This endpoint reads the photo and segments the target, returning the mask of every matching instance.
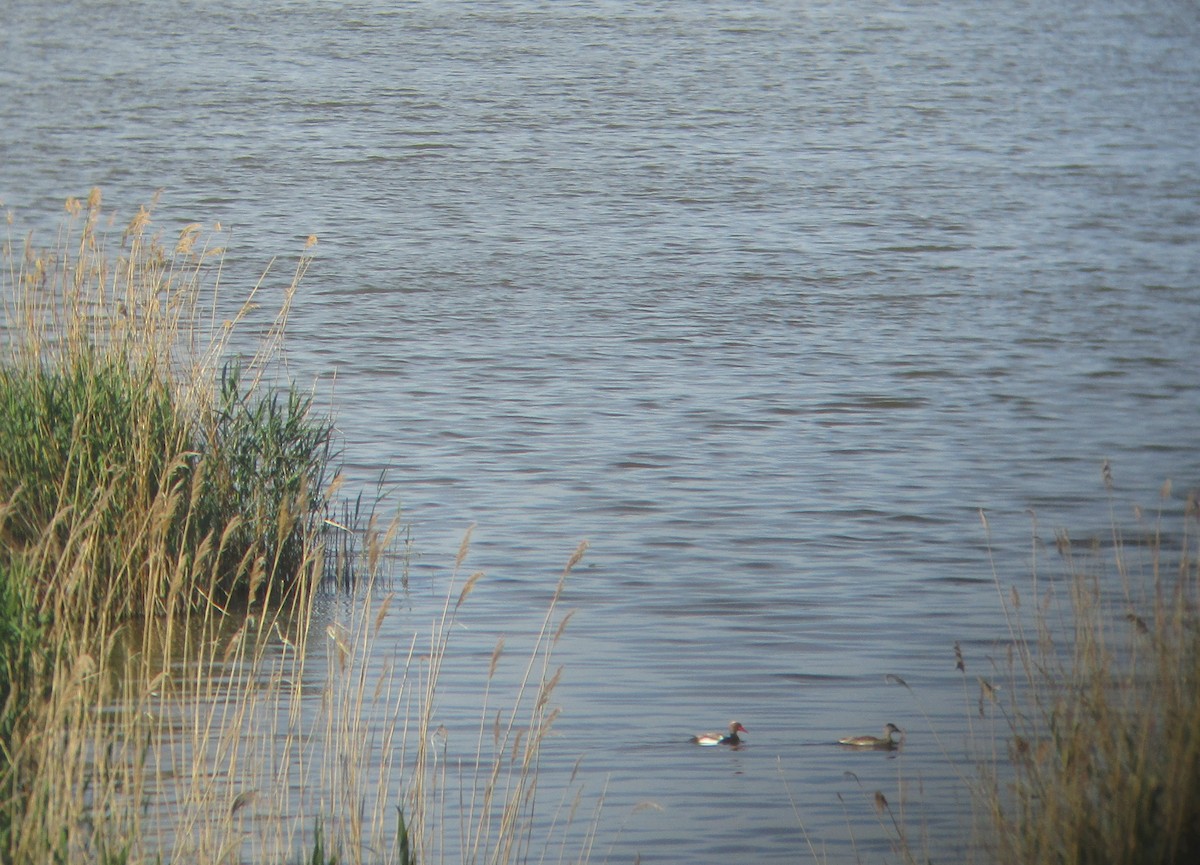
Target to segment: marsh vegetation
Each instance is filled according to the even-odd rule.
[[[52,246],[6,241],[3,252],[4,346],[0,379],[0,857],[10,862],[516,862],[589,858],[599,823],[577,791],[548,811],[537,805],[542,751],[556,718],[554,652],[570,616],[558,608],[565,582],[586,549],[571,552],[514,674],[501,640],[477,671],[483,696],[467,753],[451,756],[438,715],[439,681],[459,616],[482,575],[469,569],[470,535],[442,574],[440,611],[402,646],[379,647],[380,627],[404,593],[391,579],[403,526],[385,510],[341,505],[336,426],[276,363],[290,307],[309,266],[311,242],[283,277],[269,268],[244,300],[221,298],[223,258],[220,227],[187,226],[166,243],[146,210],[117,227],[96,194],[74,201]],[[1138,514],[1132,537],[1114,515],[1110,537],[1082,545],[1059,533],[1051,567],[1035,530],[1032,581],[1020,590],[1000,584],[1010,637],[986,660],[957,654],[970,715],[977,854],[982,861],[1190,863],[1200,854],[1200,576],[1195,495],[1181,507],[1166,486],[1163,515]],[[873,798],[901,861],[923,858],[881,791]],[[251,322],[258,331],[251,352],[241,332]],[[268,293],[277,304],[265,320],[259,303]]]
[[[1041,562],[1035,526],[1032,582],[1024,596],[1014,588],[1000,594],[1012,638],[992,660],[992,669],[978,679],[978,716],[997,721],[983,741],[975,802],[989,859],[1006,863],[1191,863],[1200,855],[1200,552],[1196,493],[1176,501],[1169,481],[1162,486],[1157,514],[1135,507],[1132,529],[1114,515],[1110,535],[1076,542],[1062,529],[1054,536],[1054,562]],[[1102,476],[1112,502],[1112,477],[1106,462]]]
[[[457,614],[481,576],[464,573],[468,542],[447,572],[445,606],[430,628],[388,655],[372,644],[391,605],[399,518],[338,504],[337,452],[333,420],[314,411],[314,396],[283,378],[276,360],[290,304],[310,263],[311,238],[292,272],[280,280],[268,269],[249,296],[222,311],[220,230],[188,225],[167,245],[144,209],[124,228],[114,228],[96,191],[85,201],[67,201],[68,215],[52,248],[7,242],[4,249],[5,354],[0,372],[0,849],[8,862],[289,861],[523,861],[529,845],[539,750],[553,719],[551,650],[561,633],[555,593],[510,702],[482,707],[469,800],[455,802],[453,843],[443,826],[449,768],[435,750],[438,676]],[[238,327],[255,316],[268,286],[278,305],[250,353],[233,350]],[[351,584],[354,591],[341,615],[330,616],[319,598]],[[302,710],[302,696],[321,693],[320,711]],[[494,676],[502,651],[499,645],[481,680]],[[369,726],[367,716],[391,719],[381,728]]]

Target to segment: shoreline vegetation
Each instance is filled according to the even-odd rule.
[[[335,424],[315,410],[312,395],[281,379],[278,358],[291,303],[311,261],[311,237],[291,274],[278,280],[269,269],[241,303],[222,299],[221,227],[186,226],[169,245],[154,230],[149,209],[116,228],[95,190],[86,200],[71,199],[53,248],[3,242],[0,379],[0,862],[215,863],[246,861],[345,863],[588,861],[597,839],[603,791],[590,809],[572,778],[539,780],[543,745],[558,715],[552,699],[562,671],[552,657],[571,615],[558,609],[565,582],[586,551],[583,543],[569,556],[538,627],[517,653],[500,641],[480,675],[483,702],[465,754],[438,720],[438,682],[461,610],[483,575],[468,572],[469,532],[448,572],[441,612],[398,650],[378,651],[379,628],[399,597],[388,574],[402,530],[399,519],[340,505]],[[1178,514],[1168,484],[1162,510],[1128,540],[1114,514],[1111,537],[1090,545],[1056,537],[1061,572],[1047,577],[1035,524],[1032,580],[1019,593],[993,574],[1010,631],[984,673],[955,646],[970,728],[964,779],[972,793],[975,861],[1014,863],[1190,863],[1200,858],[1200,515],[1194,493]],[[879,820],[900,862],[926,861],[886,802],[878,791]],[[272,320],[263,325],[257,304],[268,294],[279,298]],[[544,783],[564,792],[555,808],[537,802]],[[243,329],[258,330],[253,354],[238,354]],[[827,861],[809,841],[811,859]]]
[[[301,256],[258,353],[246,359],[232,355],[229,340],[257,303],[253,295],[218,325],[217,296],[223,252],[198,225],[186,226],[170,248],[152,230],[150,210],[142,209],[119,234],[103,212],[98,189],[84,201],[72,199],[52,249],[5,241],[3,252],[4,354],[0,371],[0,632],[5,661],[0,691],[0,847],[7,862],[136,860],[137,792],[155,746],[167,731],[152,710],[123,714],[115,707],[145,706],[155,696],[190,683],[174,679],[181,664],[214,665],[213,649],[235,620],[243,623],[221,659],[255,667],[283,622],[302,633],[324,571],[332,496],[337,488],[332,420],[314,414],[311,397],[292,386],[277,387],[267,379],[292,298],[312,258]],[[192,697],[232,697],[213,692]]]
[[[439,675],[461,607],[482,575],[464,573],[467,538],[449,576],[442,614],[397,654],[371,649],[395,596],[390,575],[402,526],[357,503],[333,519],[339,489],[333,421],[316,413],[312,395],[276,378],[289,307],[311,262],[311,237],[293,272],[280,281],[268,270],[243,302],[219,298],[223,261],[219,230],[189,224],[168,246],[143,208],[126,227],[115,227],[96,190],[85,200],[70,199],[53,248],[4,241],[0,282],[4,307],[0,391],[0,862],[276,862],[518,862],[531,858],[540,748],[557,714],[550,699],[559,675],[550,658],[567,620],[556,611],[564,581],[585,549],[572,553],[527,657],[506,699],[486,699],[476,736],[468,798],[446,792],[455,771],[435,745],[446,736],[434,721]],[[239,327],[257,330],[255,353],[238,356]],[[273,320],[262,326],[257,304],[267,295],[277,297]],[[505,654],[498,644],[485,676],[489,689]],[[353,601],[330,616],[321,597]],[[576,807],[569,803],[556,828],[569,827]],[[390,717],[383,729],[372,728],[367,717]]]
[[[1078,542],[1060,529],[1053,542],[1062,571],[1050,577],[1039,557],[1038,529],[1035,522],[1031,580],[1024,600],[1014,586],[1006,593],[996,581],[1011,638],[986,676],[978,676],[977,717],[996,721],[991,735],[980,737],[991,748],[980,753],[973,801],[986,861],[1022,863],[1112,863],[1178,865],[1200,861],[1200,503],[1194,490],[1181,501],[1173,498],[1170,480],[1161,485],[1159,511],[1152,516],[1135,506],[1132,532],[1116,516],[1111,468],[1105,460],[1101,474],[1110,504],[1110,536]],[[967,682],[964,659],[956,646],[959,669]]]

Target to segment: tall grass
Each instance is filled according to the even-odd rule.
[[[215,317],[222,250],[207,245],[198,226],[190,226],[167,248],[144,209],[117,235],[105,221],[98,191],[85,201],[68,200],[66,218],[52,248],[6,238],[3,249],[4,349],[0,367],[0,642],[4,652],[0,713],[3,848],[15,862],[68,857],[81,843],[107,856],[94,823],[104,814],[93,772],[99,755],[117,747],[89,717],[113,696],[111,657],[130,629],[161,645],[193,641],[222,622],[234,605],[265,615],[303,616],[321,573],[321,531],[329,493],[332,423],[313,416],[311,398],[290,387],[269,389],[270,347],[244,363],[229,354],[233,329],[251,311],[252,298],[218,327]],[[309,260],[302,256],[275,321],[280,325]]]
[[[1131,540],[1114,519],[1109,538],[1080,545],[1061,532],[1055,542],[1065,573],[1051,580],[1040,573],[1035,559],[1032,609],[1025,609],[1015,588],[1004,601],[1013,639],[993,678],[980,680],[980,713],[993,705],[1001,712],[1001,746],[985,764],[975,806],[989,827],[984,837],[994,861],[1009,863],[1193,863],[1200,860],[1200,550],[1197,546],[1197,502],[1192,494],[1181,513],[1148,521],[1139,509],[1137,533]],[[1171,503],[1169,482],[1162,489],[1163,504]],[[1106,464],[1104,477],[1111,494],[1111,475]]]
[[[444,666],[454,660],[453,635],[483,574],[462,572],[469,550],[469,532],[447,579],[441,609],[424,633],[415,631],[409,643],[388,650],[380,644],[382,626],[396,595],[366,595],[351,623],[328,626],[325,636],[329,655],[325,721],[315,753],[317,770],[310,786],[322,793],[314,806],[323,827],[324,844],[341,862],[506,863],[557,861],[567,853],[552,849],[575,831],[573,861],[587,861],[595,823],[580,819],[581,791],[544,814],[539,800],[541,755],[558,714],[552,698],[562,672],[553,662],[553,652],[571,616],[558,610],[567,579],[587,547],[581,544],[568,560],[549,599],[543,617],[507,675],[501,695],[492,692],[508,662],[503,638],[478,674],[481,691],[474,730],[458,709],[447,713],[440,704]]]
[[[325,515],[333,423],[313,415],[311,397],[289,386],[283,393],[263,386],[268,357],[254,358],[249,382],[240,361],[226,356],[233,323],[203,333],[202,301],[215,301],[221,250],[197,246],[197,228],[186,228],[171,251],[151,232],[149,214],[143,210],[122,233],[120,253],[112,259],[103,233],[99,194],[86,202],[68,202],[71,215],[53,251],[5,246],[6,353],[0,371],[0,497],[8,505],[0,533],[5,558],[21,557],[32,570],[38,597],[57,596],[77,615],[101,611],[118,618],[155,606],[170,614],[178,603],[190,608],[293,591],[308,572],[304,552]],[[304,258],[284,294],[283,317],[308,262]]]
[[[541,756],[558,714],[552,699],[561,673],[551,657],[570,616],[557,611],[566,579],[584,548],[572,555],[524,652],[509,659],[500,643],[477,672],[482,691],[473,734],[465,729],[460,707],[448,714],[441,706],[442,673],[455,659],[453,637],[483,576],[461,574],[467,544],[446,579],[442,611],[406,642],[388,645],[384,625],[404,597],[364,574],[354,598],[336,598],[294,617],[213,616],[168,635],[164,628],[124,626],[111,634],[102,659],[84,652],[55,663],[37,730],[23,730],[18,758],[30,752],[39,771],[24,775],[26,800],[7,847],[6,861],[453,863],[516,863],[532,861],[587,861],[594,833],[578,790],[547,808],[540,800]],[[385,532],[363,541],[377,550],[391,542]],[[503,693],[492,694],[492,685],[504,680]]]
[[[445,603],[426,634],[418,630],[406,646],[382,647],[383,624],[396,606],[387,576],[401,524],[352,509],[365,528],[329,517],[340,479],[331,476],[333,424],[313,414],[312,397],[289,386],[271,387],[271,362],[308,257],[284,283],[280,308],[255,354],[238,358],[232,350],[235,329],[253,315],[259,287],[225,316],[219,294],[223,253],[192,225],[167,247],[143,210],[124,230],[106,229],[99,194],[68,204],[68,219],[51,250],[8,242],[4,248],[5,351],[0,371],[0,862],[522,862],[530,858],[547,820],[536,803],[541,750],[556,716],[551,700],[559,673],[550,660],[568,618],[557,611],[565,579],[584,549],[569,560],[506,701],[490,694],[494,675],[507,664],[499,645],[484,671],[479,725],[466,751],[440,720],[439,682],[464,605],[483,575],[463,576],[467,540],[446,580]],[[316,601],[324,575],[356,591]]]

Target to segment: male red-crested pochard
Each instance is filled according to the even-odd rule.
[[[903,739],[904,734],[902,730],[892,723],[888,723],[883,729],[883,735],[879,737],[867,735],[853,736],[840,739],[839,744],[846,746],[858,748],[888,750],[899,747]],[[893,738],[897,735],[901,737],[899,741]]]
[[[738,745],[742,741],[738,734],[742,732],[749,732],[739,721],[731,721],[728,728],[728,732],[711,732],[698,734],[692,737],[690,741],[696,744],[707,746],[718,745]]]

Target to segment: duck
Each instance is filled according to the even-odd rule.
[[[903,740],[904,734],[902,730],[893,723],[888,723],[883,729],[883,735],[879,737],[868,735],[853,736],[840,739],[839,744],[850,747],[886,750],[898,748]],[[894,739],[898,734],[900,741]]]
[[[721,745],[737,745],[742,742],[738,732],[748,733],[747,729],[739,721],[730,721],[727,732],[710,732],[697,734],[691,738],[690,742],[704,746]]]

